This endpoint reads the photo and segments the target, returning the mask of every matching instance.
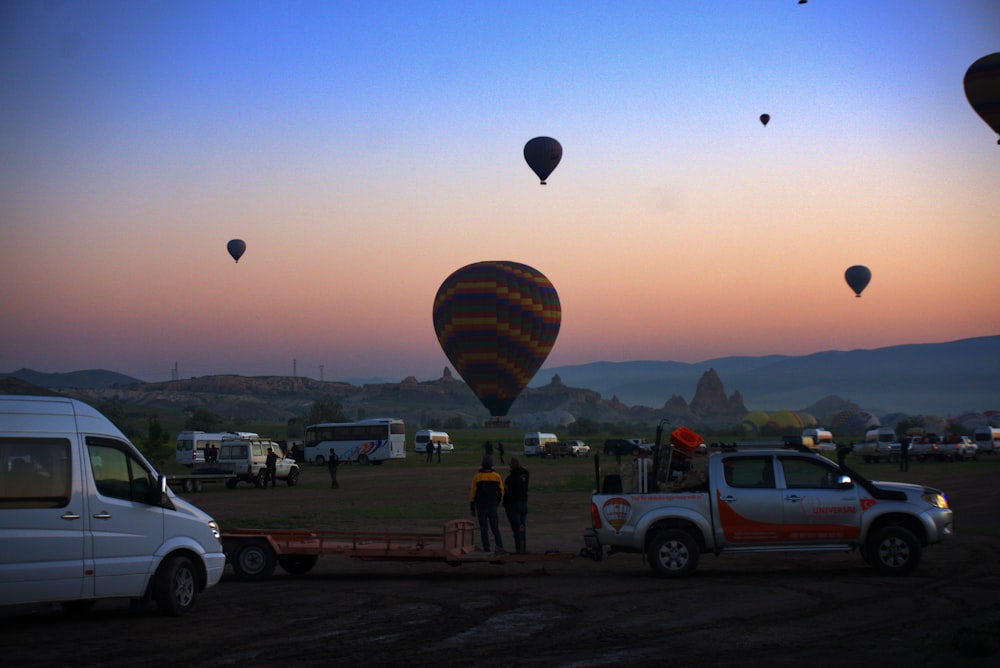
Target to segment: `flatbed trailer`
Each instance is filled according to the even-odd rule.
[[[498,564],[561,560],[572,558],[574,554],[557,552],[535,553],[490,553],[475,550],[474,541],[477,526],[469,520],[454,520],[445,523],[441,533],[419,533],[384,531],[343,531],[240,529],[223,532],[221,537],[227,560],[238,579],[252,581],[266,579],[272,575],[276,565],[292,575],[300,575],[312,570],[320,556],[343,556],[369,561],[439,562],[455,566],[467,563],[485,563]]]
[[[196,468],[190,474],[166,474],[167,482],[171,487],[181,487],[185,493],[198,492],[202,490],[205,483],[226,483],[229,488],[235,487],[237,481],[235,471],[216,467],[204,467],[200,470]]]

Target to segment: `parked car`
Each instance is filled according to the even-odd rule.
[[[575,457],[578,456],[587,456],[590,452],[590,447],[584,442],[580,440],[573,440],[568,442],[571,451],[571,455]]]

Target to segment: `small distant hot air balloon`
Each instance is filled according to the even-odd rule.
[[[1000,51],[983,57],[974,62],[968,69],[964,78],[964,87],[967,99],[974,110],[994,131],[1000,134]],[[1000,145],[1000,139],[996,142]]]
[[[244,253],[246,249],[246,245],[244,241],[240,239],[233,239],[228,242],[227,249],[229,253],[237,263]]]
[[[770,115],[765,113],[760,116],[760,122],[766,127],[770,119]]]
[[[433,321],[436,334],[443,350],[457,372],[493,417],[506,416],[511,406],[542,365],[553,347],[561,325],[561,308],[557,292],[549,280],[534,268],[512,261],[483,261],[460,268],[443,281],[434,299]]]
[[[845,272],[845,279],[850,288],[856,293],[856,297],[860,298],[862,292],[870,282],[871,278],[871,272],[866,266],[860,265],[856,265],[848,268]]]
[[[535,137],[527,142],[523,150],[524,157],[527,163],[540,179],[541,185],[545,185],[548,177],[560,162],[562,155],[562,147],[558,141],[550,137]]]

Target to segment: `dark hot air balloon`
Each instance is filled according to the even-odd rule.
[[[760,116],[760,122],[766,127],[770,119],[770,115],[765,113]]]
[[[443,350],[455,369],[493,417],[505,417],[513,403],[541,367],[555,343],[561,323],[561,308],[557,292],[549,280],[532,267],[512,261],[483,261],[458,269],[443,282],[436,295],[433,306],[433,325]]]
[[[1000,134],[1000,51],[983,57],[974,62],[968,69],[964,78],[964,87],[967,99],[974,110],[996,133]],[[1000,139],[996,142],[1000,145]]]
[[[523,151],[526,162],[539,178],[542,185],[546,185],[546,180],[559,163],[562,156],[562,147],[558,141],[549,137],[535,137],[527,142]]]
[[[244,253],[246,249],[246,245],[244,241],[240,239],[233,239],[228,242],[227,249],[229,253],[237,263]]]
[[[848,268],[845,272],[845,280],[852,290],[856,293],[856,297],[860,297],[862,292],[870,282],[871,278],[871,272],[866,266],[860,265],[856,265]]]

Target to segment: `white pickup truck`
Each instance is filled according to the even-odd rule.
[[[876,571],[890,576],[908,573],[918,565],[923,547],[940,542],[952,534],[953,518],[944,494],[938,489],[912,484],[868,481],[846,467],[842,468],[820,455],[794,450],[775,449],[720,452],[709,457],[704,471],[690,471],[681,478],[659,483],[647,475],[636,476],[636,487],[647,491],[621,492],[622,478],[618,475],[606,477],[601,491],[593,494],[591,506],[592,526],[585,531],[585,553],[597,560],[617,552],[644,553],[654,573],[669,577],[686,576],[696,569],[701,553],[857,550]]]

